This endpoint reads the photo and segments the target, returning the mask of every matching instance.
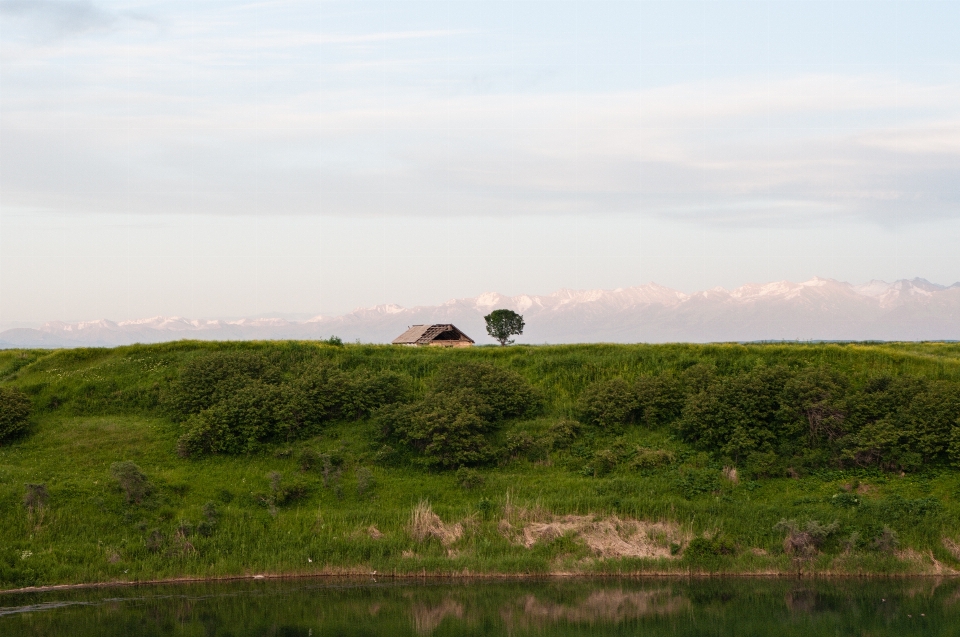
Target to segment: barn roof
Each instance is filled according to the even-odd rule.
[[[450,332],[454,332],[458,338],[455,340],[463,340],[475,343],[472,339],[452,324],[433,324],[431,325],[415,325],[410,327],[402,334],[392,341],[393,344],[416,344],[420,345],[429,343],[434,340],[443,333],[447,338],[442,340],[449,340]]]

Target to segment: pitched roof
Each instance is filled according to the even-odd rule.
[[[402,334],[392,341],[392,344],[426,344],[432,341],[442,334],[450,332],[455,332],[458,338],[454,340],[464,340],[474,343],[472,339],[452,324],[434,324],[432,325],[415,325],[410,327]]]

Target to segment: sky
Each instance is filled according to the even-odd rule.
[[[553,1],[179,1],[0,0],[0,328],[56,320],[129,319],[160,315],[200,318],[340,314],[361,306],[433,304],[487,292],[543,294],[562,289],[616,288],[655,282],[688,292],[712,287],[821,276],[857,283],[918,277],[950,285],[960,276],[960,37],[960,1]]]

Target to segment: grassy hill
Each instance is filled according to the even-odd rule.
[[[763,572],[904,573],[960,570],[960,473],[955,468],[956,388],[960,386],[960,344],[549,346],[452,350],[315,343],[181,343],[106,349],[0,351],[0,387],[16,387],[28,396],[33,410],[26,431],[0,443],[0,588],[69,583],[271,574],[356,572],[462,574],[578,572]],[[212,359],[228,380],[201,392]],[[262,417],[263,428],[246,426]]]

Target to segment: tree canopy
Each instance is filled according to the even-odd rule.
[[[507,309],[497,309],[484,317],[486,324],[488,334],[495,339],[503,346],[514,343],[510,336],[522,334],[525,324],[522,316],[511,310]]]

